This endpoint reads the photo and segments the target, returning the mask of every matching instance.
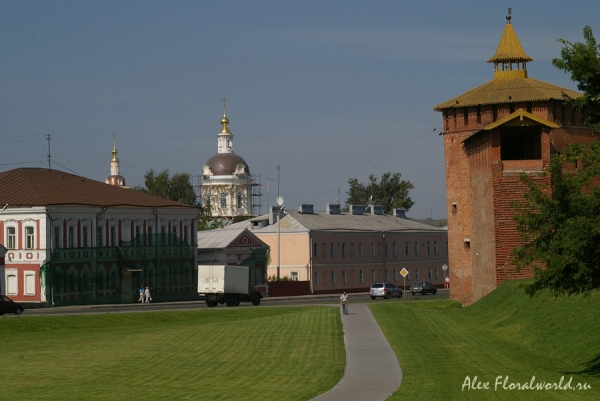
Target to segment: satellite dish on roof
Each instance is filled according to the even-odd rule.
[[[278,196],[276,201],[279,206],[282,206],[284,202],[283,198],[280,196]]]

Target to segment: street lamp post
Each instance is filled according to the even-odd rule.
[[[269,185],[272,180],[274,183],[274,180],[267,177],[267,213],[271,213],[269,206],[270,206],[269,197]]]
[[[448,267],[445,263],[442,267],[442,268],[444,272],[444,284],[446,288],[446,279]]]
[[[283,198],[279,195],[277,199],[277,203],[279,206],[277,224],[277,247],[278,251],[277,262],[277,281],[281,280],[280,279],[280,265],[281,267],[280,261],[281,253],[280,230],[281,212],[285,209],[285,205],[283,203]]]

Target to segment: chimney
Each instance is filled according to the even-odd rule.
[[[276,223],[277,222],[278,214],[281,208],[280,206],[273,206],[269,207],[271,208],[269,215],[269,225],[272,225]],[[284,216],[283,212],[281,218],[283,218],[283,214]]]
[[[340,215],[341,213],[341,205],[339,204],[326,204],[326,213],[329,215]]]
[[[373,205],[371,208],[371,214],[374,215],[383,215],[383,207],[380,205]]]
[[[407,219],[406,212],[405,214],[405,209],[401,208],[394,208],[393,210],[393,214],[395,217],[400,218]]]
[[[364,211],[364,205],[350,205],[349,207],[349,211],[351,215],[363,215]]]
[[[304,214],[314,214],[314,205],[312,204],[300,204],[298,210],[299,213]]]

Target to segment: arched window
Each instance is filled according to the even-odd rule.
[[[221,207],[226,207],[227,205],[227,195],[226,193],[222,193],[221,196]]]

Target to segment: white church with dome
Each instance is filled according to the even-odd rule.
[[[228,127],[229,121],[226,115],[226,108],[224,104],[223,117],[220,122],[223,126],[218,136],[218,153],[211,157],[204,166],[200,181],[200,197],[204,207],[210,206],[213,217],[232,218],[236,216],[246,216],[253,215],[253,204],[252,200],[253,194],[254,178],[250,173],[249,167],[245,160],[233,152],[233,136]]]

